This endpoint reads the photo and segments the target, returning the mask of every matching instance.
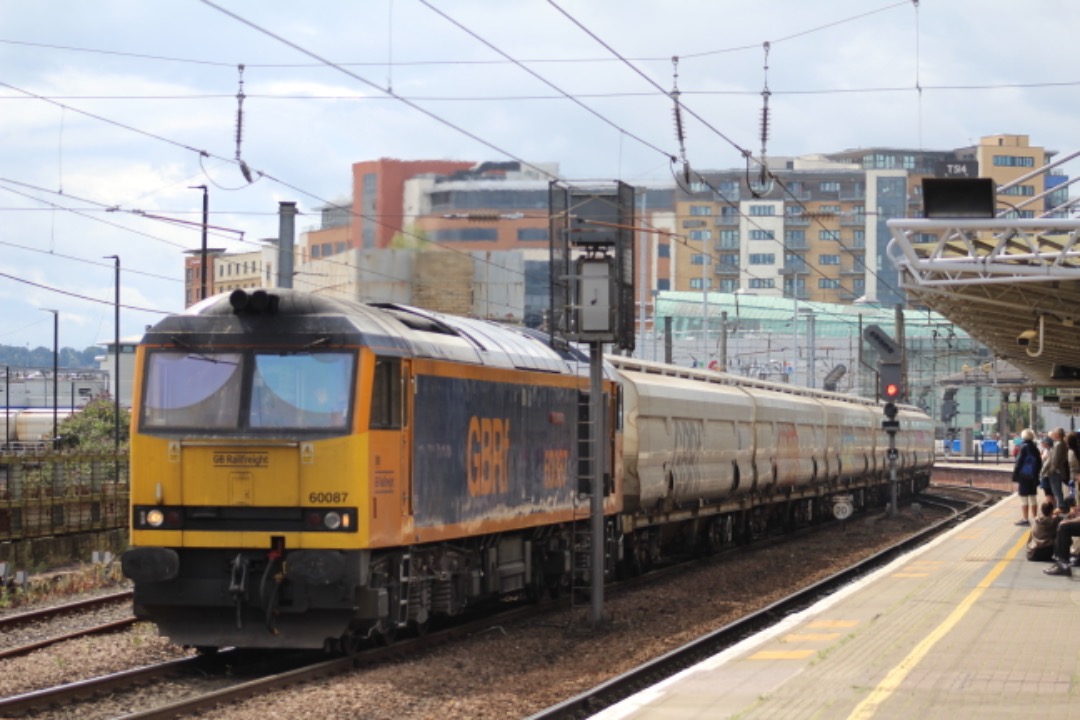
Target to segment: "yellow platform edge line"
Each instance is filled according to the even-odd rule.
[[[1027,543],[1028,539],[1027,533],[1023,533],[1020,538],[1004,557],[990,571],[939,626],[932,631],[894,668],[885,677],[864,700],[857,705],[849,716],[847,720],[866,720],[873,717],[880,705],[892,695],[911,672],[940,640],[960,621]]]

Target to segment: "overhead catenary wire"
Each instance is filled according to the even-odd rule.
[[[896,3],[896,5],[891,5],[887,6],[887,8],[880,10],[885,10],[889,8],[893,8],[891,7],[894,6],[901,4],[905,4],[903,3]],[[805,35],[805,33],[799,33],[799,35]],[[253,64],[252,67],[258,67],[258,66]],[[822,28],[825,27],[829,27],[827,26],[821,26]],[[879,11],[873,11],[876,12],[881,12]],[[868,14],[870,13],[866,13],[863,15]],[[791,36],[794,37],[798,37],[796,36]],[[202,157],[202,155],[199,156]],[[393,98],[396,99],[398,98]],[[857,15],[856,17],[858,17]],[[849,19],[851,19],[850,17]],[[223,63],[222,65],[224,65]],[[280,181],[279,179],[278,181]],[[363,217],[362,215],[361,217]],[[389,85],[389,82],[388,83]],[[564,95],[565,97],[565,94]],[[512,155],[511,156],[512,158]]]

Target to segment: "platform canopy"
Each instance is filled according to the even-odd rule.
[[[922,304],[951,320],[1041,386],[1080,387],[1080,221],[1066,218],[1012,219],[986,218],[889,219],[888,224],[892,237],[887,253],[901,271],[901,283],[913,303]]]

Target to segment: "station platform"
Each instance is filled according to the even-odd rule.
[[[1073,578],[1044,575],[1047,563],[1026,561],[1027,527],[1013,525],[1019,516],[1018,500],[1012,496],[933,541],[773,627],[598,714],[596,720],[686,720],[692,718],[877,719],[882,720],[1053,717],[1080,717],[1080,568],[1075,568]]]

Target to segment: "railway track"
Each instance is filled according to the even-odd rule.
[[[130,602],[133,593],[129,590],[36,610],[0,617],[0,635],[9,634],[15,629],[22,626],[51,622],[65,616],[90,612],[122,602]],[[89,625],[7,648],[0,649],[0,660],[27,654],[54,644],[86,636],[119,631],[131,626],[137,621],[133,616],[107,622]]]
[[[537,612],[537,607],[529,605],[445,631],[435,632],[415,640],[403,640],[394,645],[356,654],[353,658],[328,658],[310,655],[288,666],[257,669],[247,663],[242,656],[227,652],[204,658],[189,658],[52,688],[0,701],[0,717],[16,716],[44,708],[76,702],[87,703],[88,713],[96,698],[108,693],[122,693],[120,702],[124,708],[146,708],[125,718],[164,718],[202,711],[321,678],[346,673],[358,666],[375,667],[389,659],[417,655],[432,645],[527,618]],[[919,502],[940,507],[948,513],[942,524],[948,525],[960,518],[967,507],[976,508],[996,502],[995,494],[963,488],[951,489],[947,492],[920,496]],[[789,612],[788,605],[798,602],[799,593],[758,613],[773,622],[777,615]],[[589,692],[586,713],[561,715],[556,713],[550,717],[578,717],[600,709],[594,697],[604,693],[594,690]],[[730,635],[744,637],[753,619],[725,627]],[[168,693],[144,688],[164,681],[168,682]],[[819,593],[831,582],[845,582],[837,576],[815,586]],[[646,670],[647,684],[658,681],[657,670]],[[760,541],[737,549],[753,551],[763,545]],[[867,570],[861,564],[846,573],[854,575]],[[777,540],[795,540],[800,534],[786,534]],[[161,705],[161,695],[180,699]],[[899,552],[903,544],[874,557]],[[642,583],[656,582],[650,574],[641,578]],[[612,587],[613,593],[623,592],[622,588]],[[927,508],[927,515],[933,518],[934,511]]]
[[[152,691],[146,699],[136,699],[126,704],[133,706],[146,705],[147,709],[121,716],[125,720],[144,720],[169,718],[210,709],[221,704],[234,703],[256,695],[351,671],[358,667],[371,666],[416,653],[495,626],[522,619],[536,613],[536,606],[522,606],[474,621],[399,642],[387,647],[378,647],[356,653],[349,657],[327,658],[320,652],[279,652],[228,650],[212,655],[189,657],[52,687],[0,700],[0,717],[14,717],[74,703],[86,703],[109,694],[138,693],[140,689],[168,680],[182,687],[172,689],[169,694],[184,697],[164,704],[153,705]]]

